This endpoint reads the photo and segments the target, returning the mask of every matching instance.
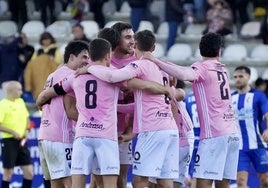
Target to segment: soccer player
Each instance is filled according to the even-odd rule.
[[[2,183],[1,188],[9,188],[9,184],[13,175],[13,171],[15,166],[20,166],[23,174],[23,179],[22,188],[32,188],[32,179],[34,174],[33,169],[31,162],[30,152],[25,141],[27,140],[29,128],[29,113],[23,100],[20,98],[22,93],[22,87],[20,83],[16,81],[8,81],[3,83],[3,88],[6,93],[6,97],[0,101],[0,130],[2,133],[2,141],[1,146],[2,152],[3,172]]]
[[[152,95],[140,90],[134,90],[135,106],[133,132],[139,133],[134,154],[133,171],[133,185],[135,188],[148,186],[148,177],[153,177],[157,178],[157,182],[160,186],[167,187],[173,187],[173,178],[177,178],[178,174],[178,166],[172,164],[178,164],[178,133],[176,123],[172,114],[170,102],[167,96],[157,95]],[[168,83],[167,78],[163,79],[163,74],[154,63],[145,59],[135,61],[118,70],[111,70],[107,68],[98,66],[90,66],[87,70],[81,69],[79,70],[83,73],[87,71],[101,79],[110,82],[118,82],[136,77],[145,80],[150,80],[164,85]],[[155,38],[152,32],[145,30],[135,34],[135,39],[136,45],[135,54],[139,60],[145,52],[154,50]],[[155,156],[154,161],[151,161],[151,156]],[[161,155],[157,152],[161,150]]]
[[[126,188],[127,182],[127,174],[129,167],[132,163],[133,159],[132,158],[132,142],[131,135],[134,136],[132,129],[133,129],[133,115],[130,114],[118,113],[118,131],[120,138],[125,137],[129,139],[119,142],[120,170],[120,174],[118,178],[118,188]],[[119,34],[120,38],[119,42],[114,49],[112,54],[111,65],[119,69],[136,60],[136,57],[134,53],[134,32],[131,24],[123,22],[116,22],[111,28],[115,30]],[[121,96],[118,102],[119,104],[130,103],[134,101],[133,92],[129,90],[125,90]]]
[[[200,127],[197,110],[195,98],[195,97],[192,91],[191,93],[186,94],[184,101],[186,106],[186,109],[193,123],[194,128],[193,126],[194,137],[189,139],[190,145],[190,152],[189,171],[189,179],[190,181],[186,183],[192,184],[191,185],[192,188],[196,187],[196,179],[191,177],[193,176],[193,174],[195,159],[196,159],[196,155],[198,148],[200,131]]]
[[[68,96],[67,94],[64,96],[59,96],[54,98],[42,107],[42,114],[40,127],[39,131],[38,142],[40,154],[40,161],[45,179],[51,181],[51,187],[56,188],[60,187],[69,188],[71,187],[71,162],[72,146],[74,138],[74,133],[73,133],[75,122],[77,119],[78,113],[75,106],[75,100],[74,96]],[[87,43],[80,41],[72,41],[66,46],[64,54],[64,65],[59,68],[48,77],[46,82],[45,89],[51,87],[72,73],[78,68],[84,65],[86,65],[89,57],[89,47]]]
[[[252,163],[256,171],[257,171],[260,182],[262,188],[268,187],[268,153],[267,149],[268,133],[268,102],[266,97],[264,93],[258,90],[251,87],[248,82],[250,78],[250,69],[245,66],[240,66],[235,68],[233,75],[236,91],[232,95],[232,100],[233,106],[235,110],[240,129],[240,135],[242,139],[242,144],[240,145],[239,156],[237,179],[237,188],[243,188],[247,187],[248,174],[251,163]],[[263,117],[266,119],[266,124],[265,128],[262,127]]]
[[[38,98],[37,102],[39,106],[50,97],[59,94],[63,94],[68,91],[74,91],[77,101],[77,107],[79,114],[75,132],[75,139],[73,147],[72,166],[72,188],[84,188],[86,181],[86,175],[90,174],[92,169],[97,174],[102,175],[104,188],[113,188],[117,187],[117,176],[119,173],[119,152],[117,140],[117,124],[116,107],[119,93],[119,89],[115,84],[111,84],[104,82],[92,75],[84,75],[76,78],[75,74],[63,80],[61,83],[54,86],[55,91],[52,89],[43,91]],[[90,55],[93,65],[104,67],[109,67],[111,56],[111,47],[109,42],[103,39],[95,39],[90,44]],[[148,90],[153,88],[156,93],[168,94],[171,91],[164,86],[151,82],[140,81],[137,79],[127,81],[127,86],[137,88]],[[141,82],[146,84],[141,85]]]
[[[155,58],[150,53],[146,54],[149,56],[144,55],[145,58],[149,58],[155,62],[159,67],[170,75],[175,77],[180,80],[187,80],[192,82],[200,123],[200,141],[195,161],[194,173],[193,176],[197,178],[197,187],[208,188],[212,186],[213,180],[215,180],[215,186],[222,188],[229,187],[229,183],[231,179],[236,179],[239,148],[239,139],[236,120],[235,121],[234,111],[232,107],[231,95],[229,83],[226,71],[225,65],[218,61],[221,51],[222,40],[221,36],[215,33],[208,33],[202,37],[199,44],[200,52],[203,58],[201,62],[196,62],[189,67],[184,67],[167,62],[163,62]],[[213,165],[211,165],[211,161],[213,161]]]

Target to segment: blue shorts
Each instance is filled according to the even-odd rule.
[[[268,172],[268,152],[267,148],[260,148],[258,149],[254,149],[246,151],[241,150],[240,149],[239,154],[238,171],[249,171],[250,167],[250,165],[251,161],[257,173],[264,173]]]

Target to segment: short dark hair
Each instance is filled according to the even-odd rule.
[[[92,40],[89,46],[91,60],[94,61],[102,60],[105,56],[106,55],[109,53],[110,53],[111,49],[111,44],[106,40],[101,38],[97,38],[97,39]]]
[[[222,36],[216,33],[208,33],[203,36],[202,37],[200,42],[199,45],[200,52],[201,56],[206,57],[217,57],[222,46]]]
[[[239,66],[237,67],[236,67],[234,71],[244,70],[247,74],[251,75],[251,71],[249,67],[245,66]]]
[[[267,84],[266,80],[260,77],[258,77],[255,82],[255,86],[258,87],[264,84]]]
[[[124,22],[118,22],[114,24],[111,28],[117,31],[121,37],[121,32],[126,29],[132,29],[132,25],[128,23]]]
[[[65,64],[68,63],[69,58],[71,54],[76,55],[74,56],[78,56],[81,52],[85,50],[89,52],[89,46],[86,42],[79,40],[74,40],[70,42],[69,42],[65,48],[64,55],[64,62]]]
[[[134,38],[136,42],[136,46],[139,50],[144,51],[150,51],[155,43],[156,40],[154,35],[151,31],[147,30],[142,30],[144,31],[140,31],[136,33],[135,32]]]
[[[120,41],[120,37],[119,33],[115,30],[111,28],[104,28],[100,30],[98,34],[98,38],[101,38],[105,39],[110,42],[111,46],[112,46],[112,50],[114,50],[116,48]]]
[[[50,39],[52,44],[55,44],[56,42],[55,38],[53,37],[51,33],[47,32],[43,32],[45,33],[42,33],[39,40],[39,44],[42,45],[42,41],[46,39]]]

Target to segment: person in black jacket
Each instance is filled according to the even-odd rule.
[[[182,0],[165,0],[165,18],[168,23],[169,31],[169,32],[166,44],[166,53],[167,53],[169,49],[175,42],[179,25],[180,24],[183,22],[183,17],[185,13],[185,9],[184,11],[183,6]]]
[[[128,0],[128,2],[131,8],[131,17],[130,15],[131,22],[133,29],[134,33],[135,32],[138,30],[139,24],[141,20],[145,20],[148,19],[147,16],[147,11],[149,11],[148,7],[151,0]]]

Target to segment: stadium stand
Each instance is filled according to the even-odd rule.
[[[14,21],[6,20],[4,21],[0,21],[0,37],[6,37],[15,36],[13,35],[17,34],[18,30],[18,26],[17,25]]]
[[[182,61],[189,60],[192,55],[192,50],[189,44],[188,44],[177,43],[172,46],[171,47],[167,53],[167,57],[166,58],[171,61],[177,64],[181,64],[178,62]]]
[[[29,43],[37,43],[39,40],[41,34],[45,31],[45,27],[43,23],[39,20],[31,20],[27,22],[23,25],[22,30],[22,32],[27,36]]]
[[[86,35],[89,39],[95,38],[97,34],[99,31],[99,26],[96,21],[92,20],[82,20],[80,24],[84,27],[84,31]]]

